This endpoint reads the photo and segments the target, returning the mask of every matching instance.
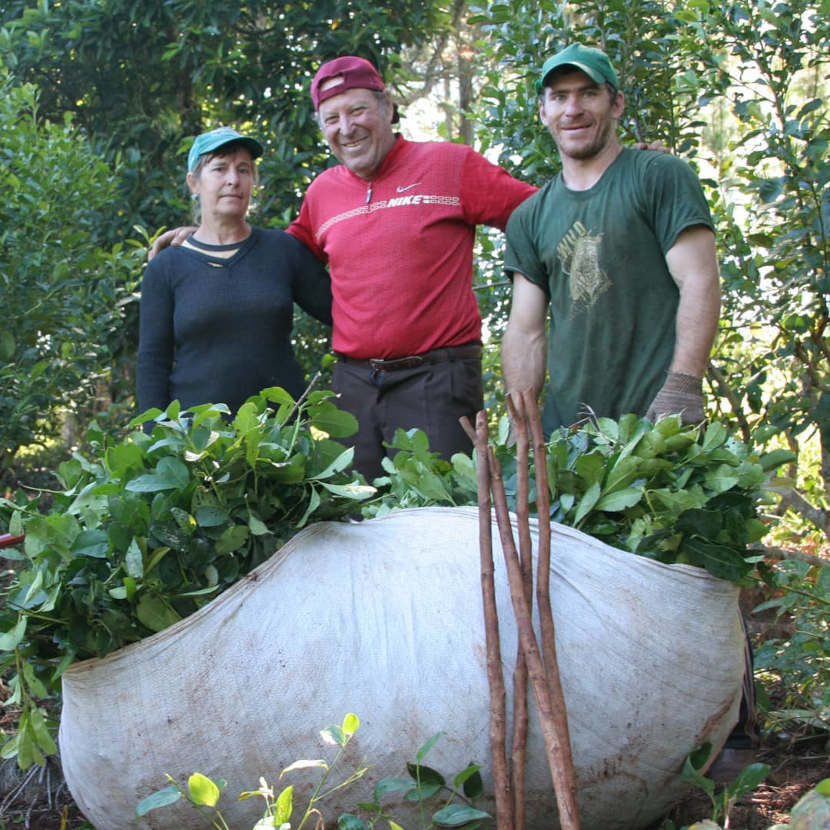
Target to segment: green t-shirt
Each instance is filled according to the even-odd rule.
[[[518,272],[544,289],[551,305],[548,362],[549,379],[543,421],[547,431],[579,421],[591,412],[615,418],[626,412],[644,413],[664,381],[674,352],[676,311],[680,294],[666,266],[665,255],[683,230],[698,224],[712,228],[711,216],[696,175],[686,162],[664,153],[623,149],[594,187],[585,191],[569,191],[559,175],[517,208],[508,222],[505,271]]]

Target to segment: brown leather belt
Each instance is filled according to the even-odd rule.
[[[458,359],[480,358],[482,349],[481,343],[476,342],[430,350],[420,354],[404,356],[399,358],[384,359],[378,358],[356,359],[343,355],[339,355],[341,360],[351,365],[359,366],[369,369],[374,374],[382,372],[391,372],[418,367],[425,364],[443,362]]]

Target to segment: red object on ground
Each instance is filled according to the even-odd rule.
[[[23,542],[24,538],[24,535],[0,534],[0,549],[14,546]]]

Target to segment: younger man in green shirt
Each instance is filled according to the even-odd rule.
[[[618,80],[605,53],[575,43],[544,63],[537,83],[539,115],[557,144],[562,163],[562,173],[516,209],[508,223],[505,268],[513,277],[513,303],[502,347],[503,369],[508,391],[543,390],[547,357],[549,375],[543,420],[547,431],[573,423],[589,413],[615,418],[629,411],[654,418],[677,412],[687,424],[704,420],[701,384],[716,331],[719,312],[719,279],[711,217],[697,177],[685,162],[668,154],[622,148],[615,131],[625,104]],[[546,339],[546,310],[550,306],[550,337]]]

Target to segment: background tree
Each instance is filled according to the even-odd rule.
[[[66,417],[95,396],[99,384],[111,369],[109,345],[116,341],[121,320],[118,307],[128,289],[133,260],[128,248],[120,244],[107,248],[99,230],[115,199],[116,182],[112,172],[70,122],[50,124],[39,116],[36,90],[30,86],[14,86],[5,78],[0,78],[0,183],[4,196],[0,204],[0,303],[5,321],[0,333],[0,471],[10,464],[17,447],[55,436]]]
[[[701,175],[716,221],[724,291],[724,316],[709,375],[711,405],[720,417],[733,422],[745,439],[772,446],[782,443],[808,459],[817,452],[820,464],[801,466],[801,487],[783,487],[783,503],[814,524],[825,537],[830,527],[827,507],[830,494],[830,368],[827,332],[828,256],[828,110],[827,106],[828,16],[814,2],[741,2],[724,5],[701,0],[681,6],[659,0],[606,0],[574,4],[511,2],[471,7],[471,21],[480,26],[485,38],[481,61],[486,82],[481,91],[481,143],[499,147],[502,161],[522,177],[540,184],[558,171],[556,148],[536,116],[535,73],[545,58],[574,39],[604,48],[617,68],[626,97],[626,110],[621,125],[623,141],[660,139],[676,153],[690,159]]]
[[[97,227],[100,238],[112,246],[133,235],[134,225],[151,232],[187,222],[190,201],[184,179],[186,153],[194,135],[223,123],[254,132],[267,148],[261,164],[262,184],[251,221],[266,226],[285,226],[296,213],[306,185],[330,160],[314,119],[307,88],[318,64],[345,52],[364,55],[386,70],[388,54],[425,40],[450,22],[434,2],[407,0],[381,7],[363,0],[311,0],[289,4],[257,0],[233,5],[187,0],[161,4],[152,0],[116,0],[107,3],[79,0],[54,4],[13,0],[0,10],[0,46],[13,83],[35,83],[40,91],[39,115],[44,123],[63,124],[67,113],[87,138],[94,154],[112,166],[116,187],[107,189],[108,210],[93,211],[76,204],[78,223]],[[115,399],[129,399],[133,392],[132,367],[137,346],[136,302],[124,307],[123,338],[112,343],[113,352],[105,357],[98,348],[99,362],[113,361],[129,369],[108,392]],[[328,330],[298,309],[295,322],[296,349],[308,374],[313,374],[328,346]]]

